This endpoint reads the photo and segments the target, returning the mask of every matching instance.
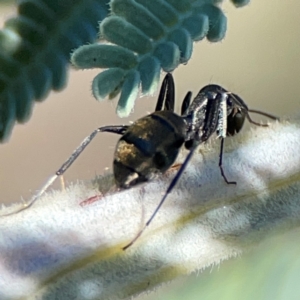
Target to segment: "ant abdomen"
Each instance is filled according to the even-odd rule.
[[[179,116],[169,111],[157,111],[134,122],[126,131],[117,144],[114,156],[114,172],[116,185],[121,188],[128,188],[142,182],[148,181],[165,172],[170,168],[176,159],[179,151],[184,142],[185,138],[186,126],[184,120]]]

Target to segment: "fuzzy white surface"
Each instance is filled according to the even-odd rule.
[[[103,299],[123,299],[151,289],[182,274],[186,274],[240,254],[266,237],[270,232],[287,230],[300,226],[300,127],[294,119],[291,123],[272,124],[269,128],[257,128],[249,133],[226,139],[223,167],[229,180],[236,180],[238,184],[234,186],[225,184],[218,167],[219,143],[211,145],[209,151],[205,148],[195,155],[191,163],[152,223],[134,245],[126,251],[121,250],[135,235],[154,210],[175,173],[171,171],[156,181],[132,189],[107,196],[89,206],[81,207],[78,203],[100,192],[89,184],[79,183],[62,192],[56,191],[47,194],[32,207],[16,215],[0,218],[0,299],[76,299],[80,300]],[[109,185],[110,180],[102,179],[101,185]]]

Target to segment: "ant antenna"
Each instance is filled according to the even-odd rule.
[[[276,121],[280,121],[280,118],[277,117],[271,114],[258,110],[252,109],[248,109],[248,111],[246,115],[247,118],[249,122],[258,126],[262,126],[265,127],[269,126],[268,124],[264,124],[258,123],[252,120],[252,119],[249,114],[249,112],[259,114],[269,118]]]
[[[249,122],[255,125],[264,127],[268,127],[270,125],[266,124],[262,124],[257,122],[253,120],[252,119],[249,114],[250,113],[260,114],[261,115],[269,118],[276,121],[281,121],[279,120],[281,119],[276,116],[259,110],[253,109],[249,109],[247,108],[246,112],[246,116]],[[235,100],[243,104],[247,107],[243,100],[237,95],[236,94],[229,91],[226,91],[225,93],[232,96]]]

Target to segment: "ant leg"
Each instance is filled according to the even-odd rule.
[[[60,183],[62,192],[63,191],[65,191],[65,183],[63,175],[60,176]]]
[[[26,203],[20,208],[10,213],[2,215],[0,216],[6,216],[14,214],[24,210],[28,208],[34,204],[45,192],[54,182],[57,178],[63,174],[72,164],[83,151],[99,132],[109,132],[117,134],[123,135],[126,130],[127,130],[128,126],[120,125],[115,126],[108,126],[100,127],[93,131],[90,135],[85,138],[79,146],[75,149],[71,155],[55,173],[54,175],[49,178],[49,179],[36,195],[34,195],[30,201]]]
[[[170,167],[167,171],[168,172],[172,170],[172,171],[175,170],[179,170],[179,169],[182,165],[182,163],[176,163]]]
[[[174,171],[178,171],[182,165],[182,163],[176,163],[170,167],[166,172],[162,174],[162,176],[166,177],[170,176],[168,175]]]
[[[236,182],[234,181],[228,181],[225,174],[222,166],[223,152],[224,142],[224,138],[221,138],[221,145],[219,157],[219,166],[221,173],[221,174],[223,178],[227,184],[236,184]]]
[[[88,198],[89,199],[86,199],[78,204],[82,207],[83,207],[87,205],[89,205],[101,199],[102,199],[103,195],[98,194]]]
[[[171,182],[168,188],[160,202],[153,213],[144,226],[138,233],[134,239],[128,244],[124,247],[121,249],[125,250],[127,249],[134,244],[137,239],[141,236],[144,231],[150,224],[161,207],[169,194],[170,194],[173,189],[184,171],[193,154],[195,149],[197,148],[198,144],[192,148],[175,176]]]
[[[72,164],[83,151],[99,132],[108,132],[123,135],[126,130],[127,130],[128,126],[121,125],[118,125],[114,126],[108,126],[100,127],[93,131],[89,136],[85,138],[79,146],[78,146],[67,160],[59,169],[55,174],[58,176],[62,175]]]
[[[190,104],[192,93],[190,90],[186,95],[183,101],[181,109],[181,115],[184,115],[185,114],[187,110],[190,105]]]
[[[162,83],[158,99],[156,106],[155,111],[159,111],[163,110],[163,104],[164,106],[164,110],[172,111],[173,112],[174,111],[175,93],[175,86],[173,77],[171,73],[167,73]]]
[[[262,115],[271,119],[279,121],[279,118],[271,114],[266,113],[258,110],[250,109],[247,111],[250,112]],[[252,120],[249,114],[247,112],[246,116],[249,122],[255,125],[265,127],[269,126],[269,124],[264,124],[258,123]]]

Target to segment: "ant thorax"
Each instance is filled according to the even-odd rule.
[[[190,149],[195,144],[193,143],[199,144],[207,141],[212,134],[216,133],[218,137],[226,138],[228,110],[230,113],[232,109],[227,106],[228,94],[225,92],[216,90],[219,86],[211,85],[201,90],[195,98],[187,110],[185,115],[183,117],[187,124],[186,143],[186,148]]]

